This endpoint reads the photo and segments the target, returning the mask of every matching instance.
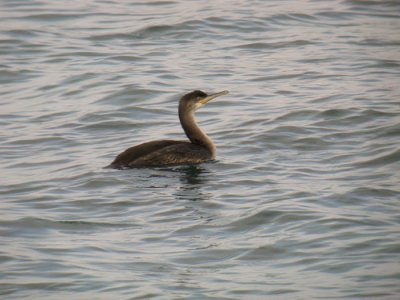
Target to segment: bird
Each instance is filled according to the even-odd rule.
[[[209,161],[215,160],[216,156],[216,147],[210,138],[200,128],[197,124],[194,115],[195,111],[217,97],[229,94],[226,90],[221,92],[215,93],[209,95],[203,91],[195,90],[181,97],[179,102],[178,113],[181,125],[189,141],[161,140],[147,142],[128,148],[117,156],[107,168],[122,169],[152,167],[174,165],[197,164]]]

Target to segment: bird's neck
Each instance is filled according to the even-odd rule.
[[[214,144],[210,138],[203,132],[197,124],[194,115],[194,111],[186,112],[180,108],[179,111],[179,116],[181,124],[185,132],[191,143],[205,147],[211,152],[213,159],[216,153],[216,148]]]

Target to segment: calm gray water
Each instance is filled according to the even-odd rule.
[[[99,1],[1,0],[0,10],[0,299],[399,299],[400,288],[400,2],[395,0],[275,1],[240,0],[234,1]],[[177,117],[177,102],[180,96],[195,89],[211,92],[229,90],[229,95],[217,99],[198,112],[197,120],[217,145],[218,161],[197,166],[124,170],[102,169],[123,149],[145,141],[164,138],[185,139]]]

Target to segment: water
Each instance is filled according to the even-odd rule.
[[[0,217],[0,294],[3,299],[397,299],[400,292],[400,229],[399,225],[400,109],[400,3],[396,1],[255,1],[95,1],[3,0],[0,5]],[[217,99],[198,112],[197,120],[217,145],[218,161],[193,167],[188,166],[120,171],[103,169],[120,152],[130,146],[149,140],[166,138],[185,139],[177,118],[177,98],[195,88],[213,92],[227,89],[231,94]]]

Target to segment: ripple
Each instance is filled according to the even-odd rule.
[[[396,163],[400,162],[400,150],[396,150],[388,154],[382,154],[377,157],[376,157],[358,162],[355,162],[354,165],[356,167],[369,167],[367,168],[374,167]]]
[[[243,49],[258,50],[262,50],[277,49],[291,47],[289,48],[296,47],[300,47],[314,44],[313,42],[304,40],[295,40],[293,41],[282,42],[268,43],[258,43],[260,42],[254,43],[243,44],[230,48],[232,49],[236,48]]]
[[[43,22],[59,22],[73,20],[88,16],[86,15],[88,14],[73,14],[53,13],[40,13],[42,14],[38,14],[26,15],[21,18],[25,19]]]
[[[160,38],[164,40],[170,38],[176,38],[189,37],[193,35],[193,29],[199,26],[199,24],[204,24],[200,21],[188,21],[186,22],[179,23],[172,25],[153,25],[138,29],[130,32],[119,34],[112,33],[106,34],[102,34],[90,36],[89,39],[95,41],[105,41],[117,39],[126,40],[147,40],[155,38]]]
[[[26,217],[16,220],[4,221],[0,221],[0,225],[4,228],[14,228],[11,230],[23,230],[28,228],[32,233],[34,232],[46,230],[75,230],[86,231],[111,229],[116,228],[120,228],[118,229],[135,226],[131,224],[121,224],[102,222],[92,222],[80,220],[53,220],[40,218],[30,217]]]
[[[0,83],[5,84],[11,84],[9,83],[28,81],[35,77],[39,76],[38,72],[32,71],[34,70],[24,69],[20,69],[18,70],[0,70]]]

